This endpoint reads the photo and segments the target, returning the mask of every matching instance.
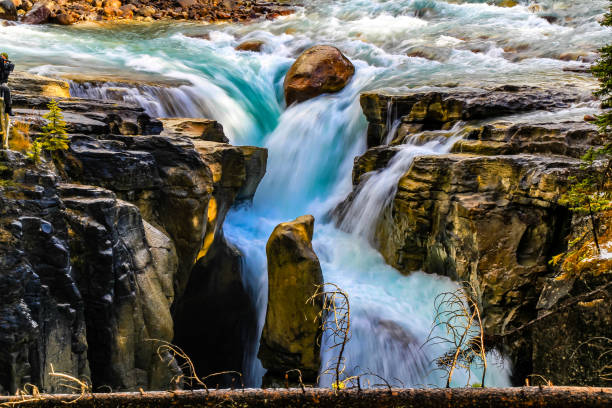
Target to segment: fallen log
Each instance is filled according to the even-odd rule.
[[[76,394],[54,395],[42,394],[34,396],[16,397],[0,397],[0,406],[51,407],[64,406],[68,403],[75,407],[109,408],[124,407],[136,408],[145,407],[284,407],[326,407],[365,408],[378,407],[409,408],[474,407],[493,407],[498,408],[513,407],[547,408],[558,407],[612,407],[612,388],[568,387],[525,387],[521,388],[490,388],[420,389],[388,389],[350,390],[336,391],[325,389],[263,389],[156,392],[135,392],[96,394]]]

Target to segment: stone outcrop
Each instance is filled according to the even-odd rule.
[[[36,167],[17,152],[0,152],[0,285],[6,294],[0,302],[0,362],[0,393],[13,393],[28,382],[50,392],[60,391],[57,379],[48,375],[52,363],[56,371],[91,380],[94,387],[108,386],[115,390],[166,389],[181,371],[169,354],[158,355],[159,341],[181,340],[175,333],[175,324],[182,325],[185,312],[190,322],[220,335],[208,337],[211,351],[226,347],[226,353],[216,355],[216,365],[242,372],[243,351],[237,340],[230,344],[223,333],[248,333],[253,330],[253,309],[241,277],[241,254],[223,238],[222,224],[228,210],[236,202],[251,200],[266,170],[267,151],[263,148],[229,146],[218,122],[195,119],[169,120],[165,130],[161,121],[149,117],[143,109],[126,103],[73,98],[66,94],[68,83],[34,76],[32,81],[15,87],[15,120],[30,123],[30,136],[38,136],[41,111],[50,98],[57,99],[68,124],[70,147],[65,153]],[[191,298],[201,302],[194,306],[216,318],[208,318],[206,313],[192,314]],[[234,306],[218,310],[221,301],[230,301]]]
[[[13,21],[17,19],[17,9],[14,4],[12,0],[2,0],[4,1],[0,1],[0,19],[9,20],[13,20]]]
[[[606,352],[612,343],[612,257],[606,255],[612,248],[612,211],[608,211],[601,216],[598,240],[602,249],[603,256],[594,253],[592,239],[584,239],[590,236],[590,226],[587,220],[577,216],[573,219],[569,241],[578,241],[560,263],[561,276],[546,279],[537,304],[537,319],[531,322],[531,338],[526,340],[522,335],[525,330],[515,330],[508,338],[512,344],[519,345],[531,341],[533,360],[533,372],[540,373],[554,383],[561,384],[570,376],[573,384],[587,386],[595,384],[605,385],[610,360]]]
[[[127,136],[116,135],[108,137],[111,140],[95,139],[90,136],[73,136],[64,170],[72,180],[85,183],[96,184],[115,191],[120,197],[137,205],[146,220],[166,233],[175,243],[179,259],[179,270],[175,283],[178,295],[183,291],[206,234],[208,206],[212,193],[213,182],[211,172],[194,149],[188,139],[176,139],[158,136]]]
[[[320,361],[318,339],[321,334],[321,321],[320,316],[322,305],[318,298],[314,304],[306,302],[314,293],[317,286],[323,284],[323,278],[319,261],[312,247],[314,220],[313,216],[302,216],[291,222],[281,224],[276,227],[269,239],[266,248],[268,263],[268,308],[259,353],[259,357],[264,367],[268,370],[264,379],[264,385],[282,384],[287,370],[300,369],[304,380],[308,383],[316,382]]]
[[[62,184],[52,172],[28,165],[18,153],[3,153],[3,172],[0,198],[3,208],[0,225],[3,236],[2,255],[2,279],[10,296],[3,298],[2,316],[4,341],[8,341],[7,347],[2,349],[3,373],[0,377],[0,385],[4,391],[13,393],[27,382],[33,383],[48,391],[60,391],[57,378],[49,377],[50,365],[57,371],[92,380],[94,385],[107,385],[114,389],[142,387],[149,389],[164,387],[172,376],[180,372],[177,367],[158,358],[155,344],[147,342],[149,338],[170,341],[173,335],[169,307],[173,299],[172,281],[176,272],[176,256],[172,243],[158,231],[144,223],[136,207],[120,200],[110,190],[84,185]]]
[[[160,120],[162,120],[164,129],[161,135],[166,136],[186,136],[195,139],[221,143],[229,143],[229,139],[225,136],[222,125],[216,121],[204,119],[178,118],[165,118]]]
[[[556,272],[549,262],[551,257],[567,249],[568,235],[573,230],[571,212],[557,202],[580,167],[580,158],[589,148],[609,143],[591,124],[569,121],[550,123],[508,121],[502,116],[535,110],[554,110],[588,97],[572,90],[547,90],[528,88],[501,87],[493,90],[448,91],[395,95],[367,93],[362,96],[362,106],[369,121],[368,138],[369,151],[355,160],[353,172],[354,191],[335,213],[341,220],[369,172],[383,169],[408,140],[417,144],[436,138],[461,136],[448,154],[417,156],[398,182],[395,195],[376,221],[373,242],[388,263],[406,274],[419,269],[468,282],[476,289],[484,317],[485,328],[492,341],[506,352],[513,364],[515,382],[520,385],[528,374],[546,372],[559,384],[602,384],[584,379],[593,375],[593,364],[568,364],[569,356],[585,337],[610,336],[607,325],[594,322],[610,309],[610,294],[596,296],[568,308],[547,323],[530,324],[563,300],[569,302],[588,291],[589,285],[583,283],[566,290],[563,296],[543,305],[541,300]],[[553,339],[559,332],[558,326],[565,317],[573,321],[583,318],[586,322],[564,332],[568,335],[562,339]],[[399,121],[396,133],[387,138],[391,123]],[[551,352],[563,356],[559,362],[551,362]],[[459,121],[468,122],[460,129],[450,129]],[[545,337],[538,337],[539,331],[549,324]],[[508,334],[526,325],[525,330],[513,335]],[[578,376],[573,375],[586,367],[590,370]],[[384,139],[392,140],[390,145],[383,145]]]
[[[361,106],[368,121],[367,146],[372,147],[381,145],[395,120],[401,120],[404,128],[397,131],[404,134],[427,130],[449,129],[458,121],[478,120],[531,111],[567,108],[573,103],[593,98],[589,92],[576,89],[545,89],[507,85],[493,89],[446,90],[395,95],[383,92],[367,92],[361,95]]]
[[[533,310],[529,307],[539,296],[537,281],[548,272],[547,261],[563,248],[563,232],[570,213],[554,205],[571,171],[580,163],[572,160],[526,156],[489,157],[462,155],[443,155],[417,157],[409,171],[400,179],[395,199],[378,224],[375,238],[384,257],[389,263],[405,273],[420,269],[469,282],[477,288],[482,295],[487,318],[485,322],[487,330],[500,333],[510,316],[518,322],[522,310],[527,308],[526,320],[532,317]]]
[[[315,46],[303,52],[291,67],[286,75],[284,82],[285,99],[288,106],[294,103],[302,102],[325,93],[334,93],[342,90],[354,75],[355,69],[353,65],[337,48],[330,46]]]
[[[246,348],[257,335],[257,319],[254,302],[243,283],[242,270],[242,255],[239,250],[226,241],[223,232],[223,223],[230,208],[235,204],[252,198],[259,183],[265,174],[267,159],[267,149],[245,146],[238,147],[227,144],[208,141],[209,137],[193,139],[194,147],[212,171],[213,195],[209,203],[206,236],[199,252],[184,293],[174,306],[176,329],[175,341],[187,353],[198,368],[198,373],[203,376],[230,370],[243,373],[245,364]],[[237,386],[235,375],[225,375],[210,378],[209,386]]]

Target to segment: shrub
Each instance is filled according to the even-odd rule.
[[[39,164],[41,161],[42,148],[42,144],[40,141],[36,140],[32,143],[31,147],[31,151],[27,152],[27,157],[31,159],[35,164]]]
[[[11,150],[15,150],[24,153],[30,151],[31,147],[31,144],[29,136],[29,124],[24,122],[18,122],[13,123],[11,130],[11,137],[9,140],[9,146]]]
[[[49,112],[43,116],[47,120],[47,124],[41,128],[41,135],[32,144],[31,150],[26,155],[37,164],[41,162],[41,155],[43,151],[50,152],[53,159],[58,161],[57,153],[68,149],[69,145],[69,140],[63,115],[59,106],[56,100],[51,100],[48,104]]]

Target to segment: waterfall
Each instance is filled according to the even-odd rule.
[[[278,112],[277,125],[268,135],[262,130],[254,130],[245,124],[250,114],[243,101],[232,100],[229,92],[217,86],[209,79],[187,77],[193,84],[174,87],[120,83],[71,83],[72,96],[124,101],[140,105],[153,117],[212,117],[222,123],[233,140],[264,145],[269,151],[268,171],[255,196],[253,206],[234,209],[228,214],[224,228],[227,239],[243,253],[243,280],[256,307],[258,334],[245,345],[245,385],[259,387],[265,370],[257,358],[260,336],[265,320],[267,301],[267,264],[265,250],[267,239],[276,225],[307,213],[314,214],[317,220],[313,245],[320,259],[325,281],[336,283],[349,293],[353,317],[351,338],[346,349],[346,375],[355,375],[371,371],[398,386],[427,386],[443,384],[439,374],[434,372],[433,361],[446,351],[437,346],[423,346],[433,322],[434,299],[437,294],[455,289],[457,285],[448,279],[417,272],[405,277],[388,265],[370,243],[377,219],[393,199],[399,179],[409,168],[415,156],[447,153],[459,136],[459,126],[450,132],[411,135],[403,144],[392,147],[399,150],[385,169],[367,175],[338,229],[326,215],[350,192],[353,158],[365,150],[365,122],[359,103],[359,95],[376,77],[378,69],[357,60],[355,77],[343,91],[335,95],[325,95]],[[337,357],[329,347],[329,338],[324,338],[322,344],[322,370]],[[489,376],[492,385],[508,385],[507,374],[492,367]],[[391,143],[401,123],[400,118],[390,117],[386,142]],[[459,371],[454,380],[457,385],[467,382],[467,373]],[[329,386],[332,380],[330,376],[322,375],[320,386]],[[268,99],[279,100],[274,93]]]
[[[267,118],[277,125],[270,133],[253,123],[252,114],[244,100],[234,100],[229,91],[218,86],[209,78],[185,76],[193,84],[176,87],[114,83],[70,83],[73,96],[118,100],[138,104],[155,117],[208,117],[221,121],[234,142],[264,145],[269,151],[268,171],[255,196],[252,206],[233,209],[227,216],[224,228],[227,239],[243,253],[243,280],[256,307],[258,335],[245,345],[245,385],[259,387],[265,370],[257,358],[260,336],[265,320],[267,301],[267,266],[265,250],[267,239],[276,225],[307,213],[315,214],[316,224],[313,246],[319,257],[326,282],[336,283],[349,293],[353,317],[351,338],[346,349],[346,375],[371,372],[387,379],[397,386],[427,386],[444,384],[439,374],[434,371],[433,360],[445,352],[440,346],[424,345],[433,321],[434,299],[437,294],[455,289],[457,285],[447,278],[417,272],[405,277],[384,262],[382,257],[371,245],[370,240],[376,220],[393,199],[399,178],[407,171],[415,156],[448,153],[460,132],[455,128],[450,135],[414,135],[396,148],[398,152],[385,169],[367,175],[338,229],[326,215],[351,191],[351,171],[354,157],[364,151],[366,125],[359,102],[359,94],[376,80],[378,68],[356,60],[356,75],[340,94],[322,96],[286,109],[269,109]],[[492,366],[489,376],[491,385],[509,385],[507,373]],[[323,338],[321,355],[323,369],[337,357],[329,348],[329,338]],[[401,122],[400,118],[392,117],[386,142],[393,139]],[[260,89],[263,99],[279,101],[275,89]],[[455,376],[454,385],[467,383],[467,373],[459,371]],[[324,375],[320,378],[320,386],[330,386],[332,378]]]
[[[364,152],[366,123],[359,104],[359,93],[380,88],[403,91],[441,86],[492,86],[502,83],[576,85],[593,85],[562,69],[579,66],[581,62],[560,60],[562,53],[592,54],[609,39],[610,32],[595,21],[605,10],[608,0],[543,0],[542,7],[560,17],[553,25],[522,2],[511,8],[496,7],[483,0],[457,1],[431,0],[339,0],[334,2],[313,0],[292,16],[240,25],[152,24],[122,25],[111,30],[93,26],[75,28],[18,25],[0,27],[0,42],[20,68],[44,75],[80,74],[153,78],[148,84],[85,82],[71,83],[72,96],[103,98],[139,104],[152,116],[211,118],[219,121],[233,144],[265,146],[269,149],[268,170],[251,207],[235,208],[228,214],[224,228],[228,240],[240,249],[244,258],[243,279],[257,308],[259,333],[264,323],[267,299],[266,242],[275,225],[307,213],[315,214],[316,224],[313,244],[321,262],[325,280],[339,285],[349,293],[353,314],[353,333],[346,352],[347,374],[369,370],[399,385],[418,386],[443,383],[431,362],[444,350],[422,346],[433,321],[433,300],[436,294],[457,287],[451,280],[417,271],[406,277],[387,265],[371,244],[375,221],[393,199],[399,178],[408,170],[415,156],[447,153],[456,137],[412,138],[392,147],[398,151],[385,169],[365,175],[338,229],[327,216],[352,191],[351,172],[354,157]],[[288,67],[305,48],[317,44],[335,44],[356,64],[356,75],[340,94],[322,96],[289,108],[284,107],[282,82]],[[264,371],[256,357],[259,339],[254,338],[245,346],[246,384],[258,386]],[[390,106],[385,144],[392,142],[402,121]],[[261,53],[235,51],[235,45],[254,38],[267,43]],[[509,385],[507,371],[490,364],[490,385]],[[335,357],[324,344],[321,351],[324,366]],[[465,385],[468,373],[456,373],[454,385]],[[320,385],[329,385],[331,379],[323,377]],[[162,85],[177,80],[178,86]]]
[[[459,138],[458,134],[462,125],[456,125],[451,137],[445,134],[421,144],[422,134],[411,135],[406,143],[396,147],[398,151],[389,162],[386,168],[365,175],[365,179],[357,188],[357,193],[347,209],[343,211],[339,228],[345,231],[360,235],[372,242],[374,237],[376,223],[379,219],[383,210],[389,206],[394,198],[400,178],[408,171],[415,157],[448,153]],[[395,133],[397,126],[393,127],[389,133]]]

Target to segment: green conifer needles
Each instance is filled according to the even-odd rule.
[[[51,100],[48,105],[49,112],[43,116],[48,122],[42,129],[42,145],[43,149],[51,152],[64,150],[68,150],[68,142],[69,140],[67,135],[66,126],[61,110],[55,100]]]
[[[600,89],[594,93],[602,100],[602,108],[607,109],[612,108],[612,44],[609,44],[601,49],[600,50],[600,57],[597,62],[591,69],[594,76],[600,80]],[[597,117],[597,122],[602,132],[607,132],[612,130],[612,112],[609,111]],[[601,23],[604,26],[612,26],[612,1],[611,3],[609,11],[604,17]]]
[[[56,100],[51,100],[47,105],[49,112],[43,116],[47,120],[47,124],[42,127],[40,136],[32,143],[31,149],[26,155],[37,164],[41,162],[41,155],[43,152],[50,152],[53,159],[58,160],[58,152],[67,150],[69,147],[69,140],[63,115],[61,109]]]

